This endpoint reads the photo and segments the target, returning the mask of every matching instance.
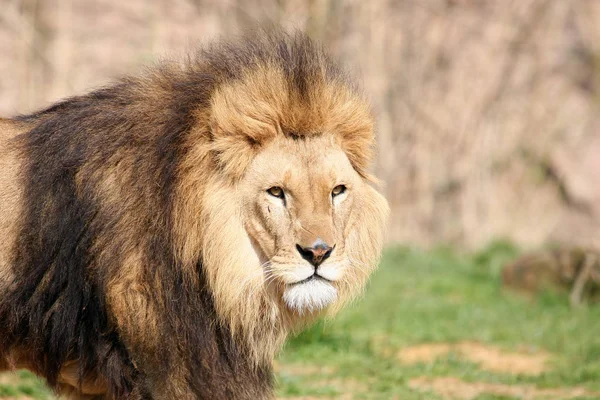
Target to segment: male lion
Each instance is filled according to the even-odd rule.
[[[0,369],[27,368],[44,377],[59,393],[79,399],[263,399],[272,397],[271,361],[288,334],[323,315],[330,315],[360,291],[379,258],[388,204],[370,185],[368,169],[374,139],[371,110],[352,81],[304,34],[264,33],[213,45],[183,65],[165,64],[140,77],[124,78],[112,86],[66,100],[34,114],[0,122]]]

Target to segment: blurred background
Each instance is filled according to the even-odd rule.
[[[560,275],[564,260],[571,260],[576,274],[587,258],[568,253],[575,246],[594,252],[600,242],[600,0],[527,0],[223,0],[0,0],[0,115],[5,117],[33,111],[64,97],[83,93],[164,58],[181,58],[205,42],[267,22],[304,30],[327,47],[360,81],[373,103],[377,118],[378,154],[374,167],[392,208],[389,230],[390,247],[365,301],[330,324],[319,325],[293,341],[279,363],[279,394],[286,397],[385,398],[600,398],[600,351],[598,311],[585,305],[572,310],[565,295],[541,294],[526,298],[504,293],[501,286],[502,267],[519,256],[523,249],[538,249],[551,244],[566,247],[567,255],[550,255],[563,263],[541,266]],[[0,381],[0,396],[46,396],[25,372],[15,381]],[[570,290],[575,274],[559,282]],[[313,387],[320,378],[327,384]]]
[[[403,0],[389,1],[293,0],[0,0],[0,116],[30,112],[62,98],[98,87],[123,74],[139,72],[142,67],[162,58],[180,58],[205,42],[266,22],[302,29],[320,41],[360,79],[375,108],[379,138],[376,171],[385,183],[384,191],[392,206],[390,241],[423,245],[450,243],[473,248],[501,236],[529,246],[576,237],[589,242],[600,223],[600,112],[600,2],[593,0],[564,1],[560,0]]]

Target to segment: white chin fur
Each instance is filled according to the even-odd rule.
[[[304,283],[296,284],[287,288],[283,294],[283,298],[288,307],[300,313],[317,311],[326,307],[335,301],[337,297],[337,290],[328,282],[321,279],[314,279]]]

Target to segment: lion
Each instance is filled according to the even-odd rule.
[[[276,31],[249,34],[230,41],[220,40],[180,63],[166,61],[138,76],[122,78],[112,85],[55,104],[39,112],[0,121],[0,369],[26,368],[43,377],[58,394],[77,399],[272,399],[272,360],[288,336],[322,317],[330,317],[361,293],[381,254],[388,206],[369,170],[374,148],[373,114],[368,101],[355,82],[320,47],[303,34]]]

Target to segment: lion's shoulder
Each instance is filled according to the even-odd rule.
[[[0,118],[0,146],[1,144],[0,151],[5,145],[5,141],[25,131],[27,128],[26,124],[12,119]]]

